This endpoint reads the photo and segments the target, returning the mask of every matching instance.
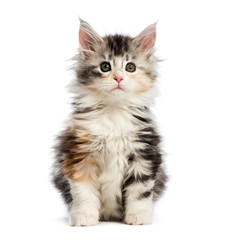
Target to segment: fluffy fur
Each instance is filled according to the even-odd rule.
[[[101,38],[86,22],[81,21],[79,37],[81,47],[76,59],[77,64],[74,68],[76,75],[76,79],[70,88],[76,95],[73,112],[65,130],[58,136],[58,143],[55,148],[56,152],[56,159],[53,170],[53,180],[56,186],[60,191],[66,203],[69,207],[71,226],[85,226],[97,224],[99,220],[123,220],[128,224],[150,224],[152,220],[152,205],[164,190],[167,177],[163,169],[162,154],[160,148],[160,137],[157,132],[149,109],[151,105],[155,90],[155,82],[157,74],[156,67],[157,60],[154,55],[154,47],[156,35],[156,24],[151,25],[135,38],[121,35],[111,35]],[[104,62],[110,65],[110,71],[103,72],[100,65]],[[132,63],[136,66],[136,70],[132,72],[126,69],[127,63]]]

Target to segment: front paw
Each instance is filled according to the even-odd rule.
[[[143,210],[139,211],[138,211],[131,213],[127,213],[125,217],[125,221],[127,224],[134,225],[147,225],[152,224],[152,215],[149,211]]]
[[[70,218],[71,222],[70,225],[73,226],[92,226],[98,224],[98,220],[99,220],[97,215],[89,215],[79,212],[75,212],[77,213],[72,213],[71,216],[71,220]]]

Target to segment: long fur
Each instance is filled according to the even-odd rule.
[[[58,136],[55,148],[56,154],[56,160],[53,166],[53,182],[60,191],[70,210],[70,220],[72,225],[77,226],[95,225],[99,220],[123,220],[129,224],[150,224],[152,220],[152,205],[163,192],[167,178],[163,168],[163,158],[160,146],[161,139],[157,132],[150,109],[155,93],[155,83],[157,75],[156,68],[157,59],[154,55],[155,25],[151,25],[135,38],[121,35],[111,35],[101,38],[86,22],[81,22],[80,35],[81,50],[75,59],[77,63],[74,67],[76,74],[76,79],[71,86],[71,91],[75,93],[74,111],[69,120],[65,130]],[[119,85],[125,90],[111,90],[118,84],[114,80],[115,69],[121,69],[124,79]],[[99,66],[102,61],[110,62],[112,68],[111,72],[107,73],[102,72]],[[137,68],[136,73],[129,73],[124,71],[127,62],[134,62]]]

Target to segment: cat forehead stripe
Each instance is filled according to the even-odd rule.
[[[105,38],[106,42],[107,40],[107,45],[109,49],[115,56],[120,55],[124,55],[124,53],[128,52],[130,48],[130,44],[132,40],[132,38],[128,36],[124,36],[117,34],[115,35],[110,35],[106,37]]]

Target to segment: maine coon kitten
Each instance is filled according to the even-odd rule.
[[[72,90],[76,93],[76,100],[74,104],[74,111],[65,129],[58,138],[58,143],[56,147],[56,160],[54,164],[53,179],[56,187],[60,190],[65,201],[69,208],[71,226],[85,226],[97,224],[99,220],[123,220],[128,224],[138,225],[143,224],[152,224],[152,205],[164,190],[166,179],[162,164],[162,154],[159,146],[160,142],[160,137],[157,132],[149,110],[154,94],[154,87],[157,74],[156,69],[157,60],[154,55],[154,47],[156,35],[156,24],[150,25],[135,38],[121,35],[109,35],[101,38],[86,22],[81,21],[79,33],[79,39],[81,47],[76,57],[77,63],[75,70],[77,78],[72,86]]]

